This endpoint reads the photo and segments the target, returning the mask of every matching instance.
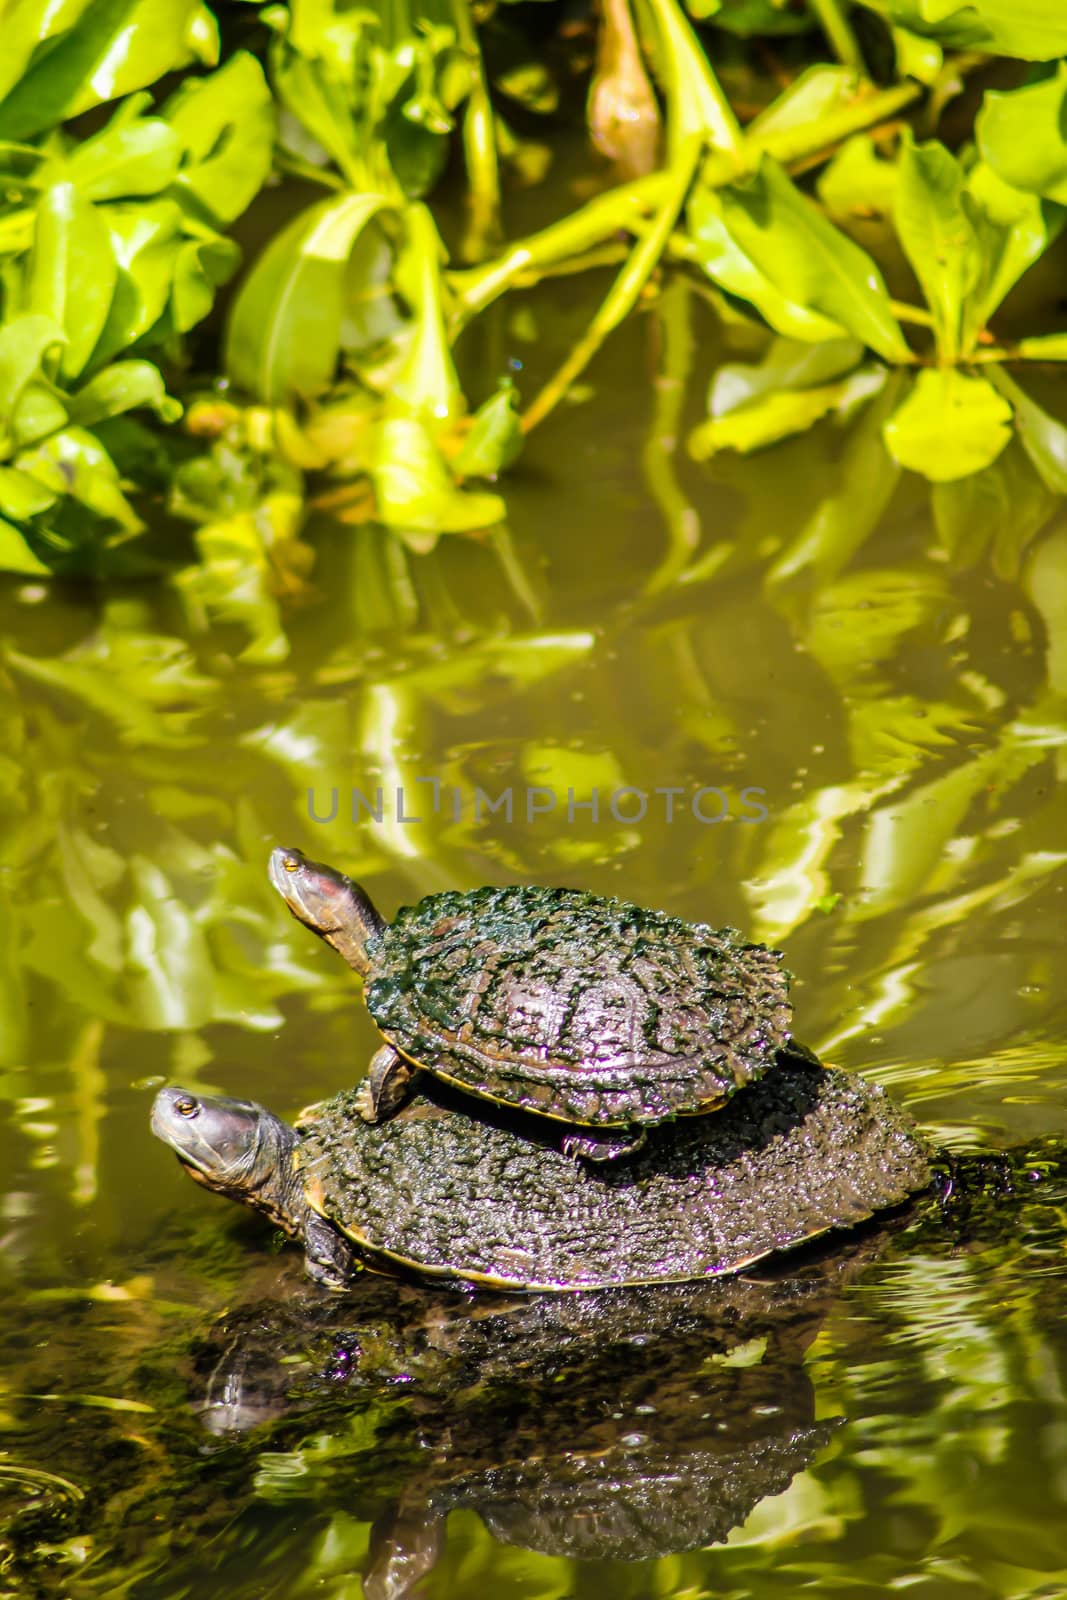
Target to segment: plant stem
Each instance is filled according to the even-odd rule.
[[[577,342],[557,371],[535,398],[521,420],[523,429],[527,433],[548,415],[595,354],[607,336],[632,310],[665,248],[693,179],[702,143],[700,135],[695,133],[680,151],[667,181],[662,200],[652,225],[636,245],[584,334]]]
[[[463,144],[470,186],[470,219],[465,242],[465,251],[469,259],[479,260],[486,254],[488,245],[499,243],[501,197],[495,123],[485,75],[483,58],[471,16],[469,0],[452,0],[452,11],[458,45],[468,59],[471,72],[471,85],[463,125]]]
[[[547,270],[558,270],[559,263],[567,257],[595,249],[623,230],[634,232],[661,205],[672,180],[667,170],[616,187],[548,227],[509,247],[503,255],[474,269],[447,274],[455,299],[451,322],[453,334],[518,281],[531,282]],[[769,134],[764,140],[749,140],[749,149],[763,150],[787,165],[821,151],[828,155],[839,142],[866,128],[880,123],[923,93],[920,85],[912,83],[858,97],[853,103],[830,113],[810,125]],[[710,187],[721,187],[738,177],[733,158],[717,153],[707,156],[699,180]]]
[[[669,111],[668,129],[672,164],[692,136],[698,135],[715,150],[729,157],[735,171],[745,165],[745,141],[743,132],[694,32],[676,0],[647,0],[648,8],[654,16],[659,32]]]
[[[839,61],[861,75],[865,74],[865,64],[857,41],[839,0],[809,0],[810,9],[817,19]]]

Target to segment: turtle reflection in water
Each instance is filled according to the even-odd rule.
[[[649,1127],[684,1116],[714,1111],[783,1058],[811,1058],[789,1035],[788,985],[779,952],[743,942],[732,929],[713,930],[620,900],[569,889],[517,886],[430,895],[386,924],[360,885],[332,868],[309,861],[296,849],[276,849],[269,860],[270,879],[295,917],[330,944],[365,981],[366,1005],[386,1041],[370,1064],[357,1108],[370,1122],[384,1119],[405,1100],[412,1074],[420,1068],[471,1095],[570,1125],[565,1148],[591,1160],[609,1160],[639,1148]]]
[[[686,1119],[651,1130],[644,1148],[624,1163],[579,1164],[546,1136],[544,1119],[524,1118],[490,1106],[475,1120],[438,1085],[381,1125],[369,1125],[359,1114],[353,1090],[325,1102],[298,1131],[247,1100],[201,1097],[172,1086],[158,1092],[151,1124],[198,1182],[263,1212],[304,1246],[308,1273],[326,1286],[343,1287],[360,1264],[501,1289],[570,1290],[688,1281],[734,1273],[770,1255],[895,1206],[931,1182],[929,1149],[882,1090],[838,1071],[794,1060],[740,1094],[716,1117]]]
[[[655,1295],[618,1289],[577,1296],[427,1296],[414,1286],[368,1275],[351,1296],[264,1300],[225,1314],[198,1353],[204,1384],[196,1405],[211,1432],[238,1432],[302,1412],[302,1436],[315,1438],[295,1477],[276,1455],[288,1508],[296,1495],[328,1517],[332,1504],[373,1525],[365,1592],[369,1599],[405,1596],[442,1555],[448,1514],[474,1510],[495,1539],[537,1552],[584,1559],[644,1560],[721,1542],[765,1496],[781,1493],[826,1445],[839,1419],[816,1420],[814,1394],[803,1356],[841,1291],[879,1254],[885,1239],[867,1236],[764,1274],[661,1288]],[[370,1449],[365,1428],[352,1425],[351,1412],[385,1395]]]

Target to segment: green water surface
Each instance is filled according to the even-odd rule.
[[[639,1295],[568,1311],[361,1280],[342,1302],[304,1292],[297,1258],[252,1217],[193,1187],[147,1128],[152,1091],[165,1080],[261,1099],[285,1115],[356,1080],[376,1043],[355,981],[332,953],[291,920],[265,879],[268,850],[289,843],[360,876],[385,914],[431,890],[510,882],[568,883],[747,932],[788,949],[799,1036],[838,1064],[888,1086],[939,1139],[997,1147],[1067,1133],[1064,890],[1067,879],[1067,523],[1051,516],[1036,539],[1010,508],[977,509],[963,530],[915,479],[883,485],[850,448],[850,422],[829,423],[772,452],[687,465],[679,443],[710,364],[729,338],[694,292],[676,284],[611,343],[596,366],[597,406],[576,399],[534,438],[508,489],[509,529],[414,557],[375,527],[320,526],[314,588],[285,614],[292,653],[270,668],[245,661],[240,627],[203,629],[172,588],[57,590],[9,579],[0,600],[0,1595],[133,1600],[428,1597],[818,1596],[1044,1600],[1067,1594],[1067,1221],[1052,1189],[1014,1200],[977,1238],[916,1224],[805,1261],[773,1283]],[[544,289],[467,358],[539,375],[593,302],[567,283]],[[382,821],[351,816],[351,793],[381,787]]]

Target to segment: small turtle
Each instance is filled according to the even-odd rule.
[[[435,1083],[381,1126],[368,1125],[349,1090],[317,1107],[298,1131],[252,1101],[197,1096],[175,1086],[161,1089],[153,1106],[152,1127],[199,1183],[256,1208],[304,1245],[308,1274],[328,1286],[342,1286],[359,1264],[506,1289],[563,1291],[697,1280],[734,1273],[768,1256],[898,1204],[931,1182],[930,1152],[907,1118],[879,1088],[838,1071],[796,1060],[747,1089],[714,1118],[684,1120],[650,1130],[644,1149],[624,1164],[592,1166],[574,1162],[536,1120],[490,1106],[477,1121],[455,1106],[463,1100]]]
[[[714,930],[619,900],[574,890],[526,886],[435,894],[399,911],[392,925],[384,922],[359,884],[332,868],[309,861],[298,850],[276,849],[270,858],[270,879],[295,917],[331,945],[365,981],[365,1002],[386,1042],[372,1058],[358,1106],[368,1121],[383,1120],[404,1101],[412,1074],[420,1068],[476,1096],[573,1125],[567,1149],[596,1161],[636,1151],[650,1125],[721,1108],[737,1089],[757,1079],[783,1055],[815,1059],[789,1036],[788,980],[779,952],[743,942],[733,929]]]

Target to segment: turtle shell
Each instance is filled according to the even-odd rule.
[[[714,930],[624,902],[566,889],[511,887],[432,895],[400,913],[369,946],[368,1008],[383,1034],[409,1060],[479,1096],[585,1126],[650,1124],[719,1107],[741,1086],[761,1076],[789,1039],[788,977],[778,952],[743,942],[733,930]]]
[[[538,1122],[493,1107],[478,1121],[451,1105],[449,1091],[436,1085],[378,1126],[362,1121],[353,1090],[329,1100],[304,1129],[297,1157],[311,1206],[349,1236],[365,1260],[403,1265],[421,1274],[473,1281],[500,1288],[565,1290],[693,1280],[735,1272],[765,1257],[898,1204],[930,1182],[929,1152],[910,1121],[879,1088],[838,1071],[789,1060],[713,1118],[685,1120],[651,1130],[646,1146],[623,1165],[606,1167],[577,1162],[536,1132]]]

